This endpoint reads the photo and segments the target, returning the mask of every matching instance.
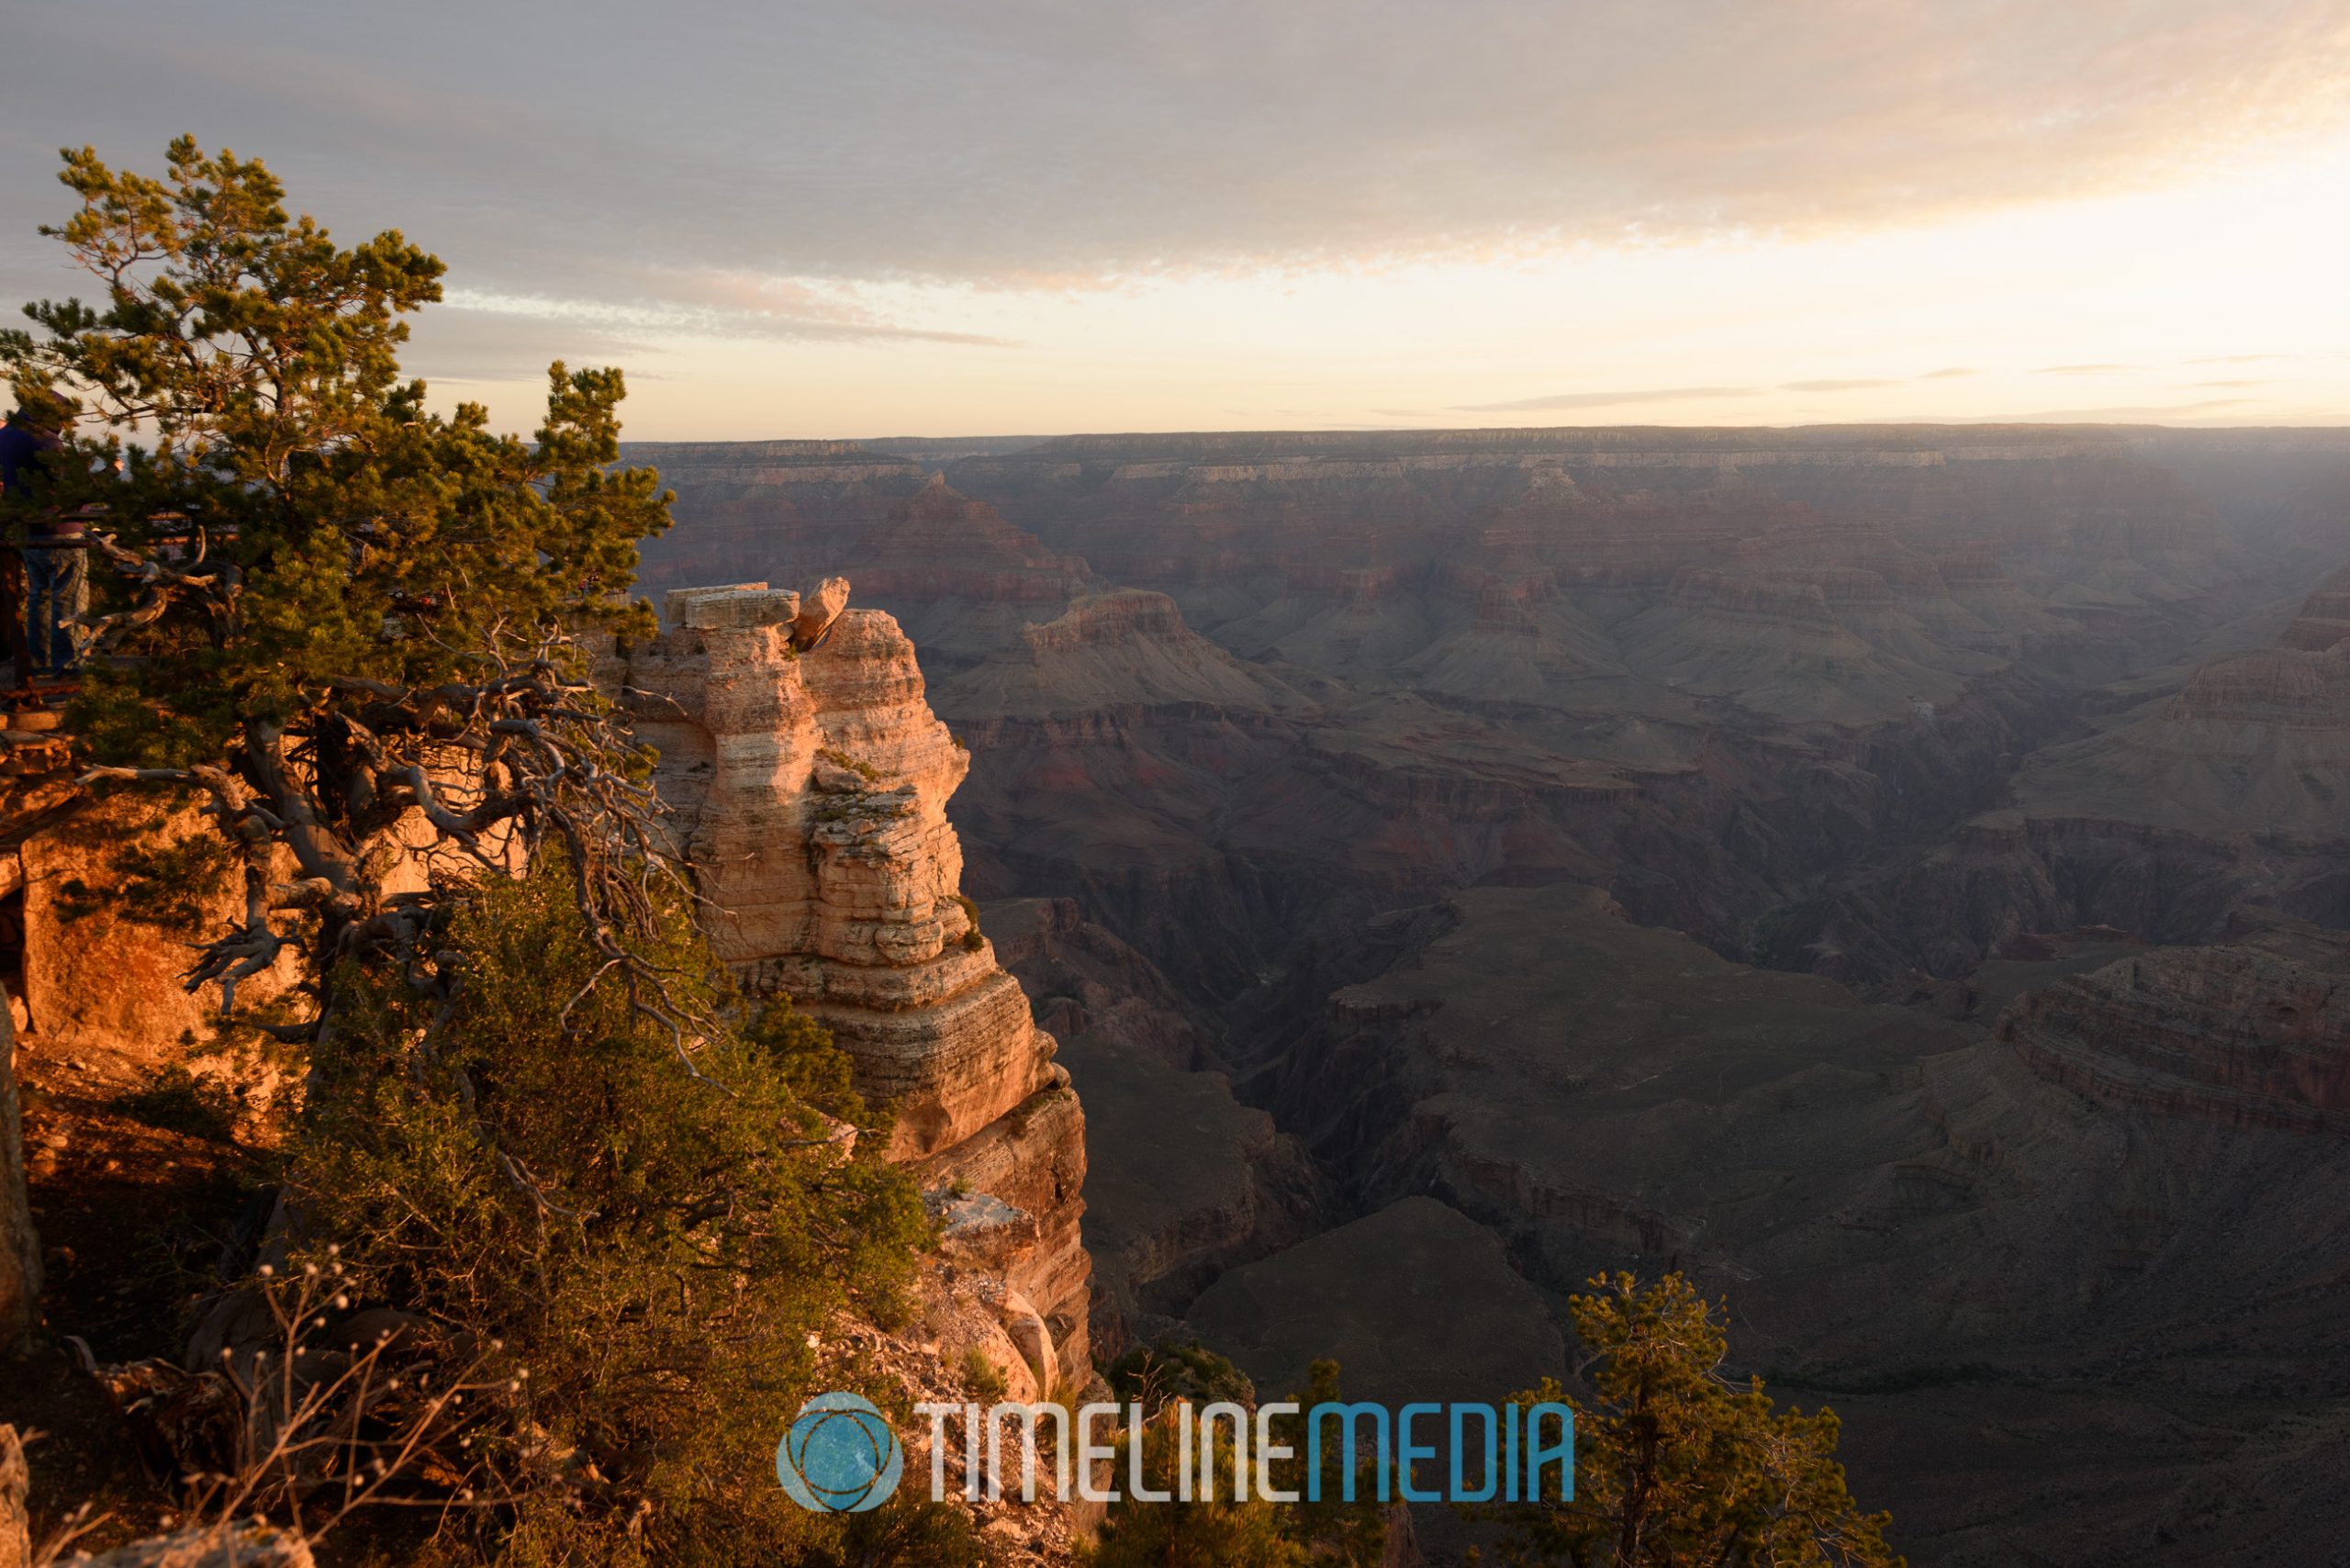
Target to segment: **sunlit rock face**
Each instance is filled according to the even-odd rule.
[[[899,1107],[891,1157],[919,1165],[926,1187],[996,1200],[948,1224],[976,1265],[1003,1276],[1014,1317],[1039,1316],[1052,1336],[1036,1381],[1084,1372],[1089,1265],[1078,1236],[1084,1163],[1082,1113],[1018,982],[1002,969],[959,889],[963,855],[945,805],[969,768],[968,754],[929,709],[912,644],[887,613],[836,606],[847,585],[835,578],[805,596],[753,584],[668,594],[666,632],[648,645],[607,654],[599,677],[621,698],[638,734],[661,753],[655,781],[670,810],[669,827],[710,904],[702,918],[716,948],[754,996],[785,996],[826,1025],[855,1062],[859,1092]]]

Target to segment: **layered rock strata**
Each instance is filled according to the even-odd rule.
[[[2278,596],[2293,577],[2269,531],[2283,492],[2264,467],[2232,467],[2219,487],[2182,479],[2176,444],[2083,429],[1852,427],[1803,431],[1532,430],[1098,436],[963,447],[805,442],[632,448],[678,488],[677,527],[644,547],[649,583],[857,566],[862,603],[889,610],[918,642],[938,710],[981,755],[959,799],[975,893],[1072,895],[1197,996],[1231,997],[1377,908],[1489,878],[1572,877],[1605,884],[1639,917],[1691,930],[1719,949],[1877,978],[1928,963],[1929,922],[1877,903],[1847,921],[1845,883],[1917,857],[1997,805],[2025,756],[2081,733],[2087,692],[2194,658],[2210,629]],[[2105,900],[2075,917],[1997,916],[1989,938],[2103,919],[2167,940],[2208,937],[2204,927],[2118,920]],[[2325,454],[2313,449],[2288,487],[2315,516]],[[1970,933],[1931,967],[1962,969],[1985,949]],[[2316,609],[2295,644],[2326,634]]]
[[[1999,1021],[1998,1035],[2042,1075],[2108,1102],[2209,1117],[2231,1126],[2275,1127],[2307,1132],[2350,1127],[2350,937],[2267,910],[2247,909],[2235,917],[2234,939],[2221,946],[2156,950],[2074,976],[2019,998]]]
[[[888,614],[842,607],[848,585],[835,578],[807,598],[756,584],[668,594],[666,632],[648,645],[608,653],[599,677],[623,698],[638,734],[661,753],[655,776],[678,844],[711,908],[704,920],[718,952],[754,996],[786,996],[825,1025],[854,1061],[859,1092],[898,1107],[891,1158],[915,1165],[945,1210],[949,1253],[1001,1278],[1000,1314],[1041,1390],[1087,1367],[1088,1262],[1079,1237],[1084,1163],[1082,1111],[1017,981],[1001,968],[960,886],[961,850],[944,807],[969,767],[968,754],[928,708],[912,644]]]

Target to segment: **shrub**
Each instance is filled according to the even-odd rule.
[[[964,1379],[975,1399],[981,1404],[990,1404],[1003,1397],[1009,1387],[1008,1378],[976,1346],[967,1350],[962,1359],[961,1370]]]
[[[878,782],[883,776],[876,767],[836,749],[825,748],[820,750],[817,755],[823,759],[855,773],[867,782]]]
[[[960,939],[961,945],[968,950],[976,951],[983,946],[985,939],[981,932],[978,904],[968,895],[957,892],[953,896],[967,916],[968,925]]]
[[[893,1321],[927,1227],[912,1181],[882,1159],[887,1126],[850,1090],[847,1062],[821,1026],[784,1006],[683,1041],[632,1005],[624,985],[593,983],[600,969],[554,853],[521,880],[485,882],[466,898],[445,936],[464,975],[453,1013],[422,1052],[426,1008],[396,976],[350,974],[350,1021],[313,1052],[319,1079],[291,1151],[288,1193],[310,1239],[339,1242],[356,1297],[428,1316],[507,1350],[522,1386],[517,1415],[493,1450],[518,1504],[482,1519],[459,1549],[515,1562],[822,1561],[843,1546],[845,1523],[800,1511],[774,1484],[774,1446],[818,1381],[816,1338],[839,1308]],[[681,910],[669,911],[655,958],[681,1005],[723,1014],[725,981]],[[845,1153],[821,1111],[858,1129],[855,1153]]]
[[[223,1143],[233,1141],[240,1103],[234,1092],[219,1080],[199,1077],[181,1064],[163,1067],[146,1086],[117,1097],[113,1108],[144,1125]]]

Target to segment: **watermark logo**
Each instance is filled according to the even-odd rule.
[[[888,1421],[873,1404],[851,1393],[828,1393],[808,1400],[777,1448],[777,1476],[788,1496],[804,1508],[826,1513],[860,1512],[878,1507],[895,1492],[902,1473],[904,1453]]]
[[[1165,1502],[1256,1496],[1277,1505],[1323,1500],[1326,1473],[1344,1501],[1355,1502],[1360,1487],[1382,1501],[1476,1503],[1573,1499],[1573,1412],[1564,1404],[1412,1403],[1394,1410],[1375,1403],[1267,1403],[1252,1411],[1237,1404],[1177,1402],[1154,1417],[1134,1404],[1097,1403],[1070,1408],[1047,1403],[923,1403],[913,1409],[926,1419],[931,1498],[948,1497],[948,1454],[960,1450],[968,1499],[1037,1501],[1040,1489],[1058,1500]],[[808,1401],[778,1450],[777,1473],[789,1495],[806,1508],[829,1512],[864,1511],[893,1495],[904,1466],[903,1450],[879,1410],[857,1395],[835,1392]],[[1146,1476],[1145,1450],[1154,1436],[1177,1456],[1171,1473]],[[1285,1473],[1303,1484],[1286,1487],[1275,1479]]]

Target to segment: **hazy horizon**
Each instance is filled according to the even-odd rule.
[[[1804,433],[1813,431],[2069,430],[2127,432],[2251,434],[2269,430],[2282,433],[2340,433],[2350,442],[2350,417],[2333,422],[2174,423],[2102,420],[2081,417],[2016,418],[1984,416],[1974,418],[1853,419],[1784,424],[1764,423],[1634,421],[1541,424],[1380,425],[1245,425],[1115,429],[1072,429],[1035,431],[981,431],[960,432],[902,430],[882,434],[766,433],[717,437],[688,434],[671,436],[624,435],[623,445],[756,444],[880,444],[918,442],[942,444],[1040,443],[1059,440],[1203,436],[1304,437],[1472,433],[1503,434],[1518,433],[1565,434],[1580,431],[1655,431],[1662,435]]]

